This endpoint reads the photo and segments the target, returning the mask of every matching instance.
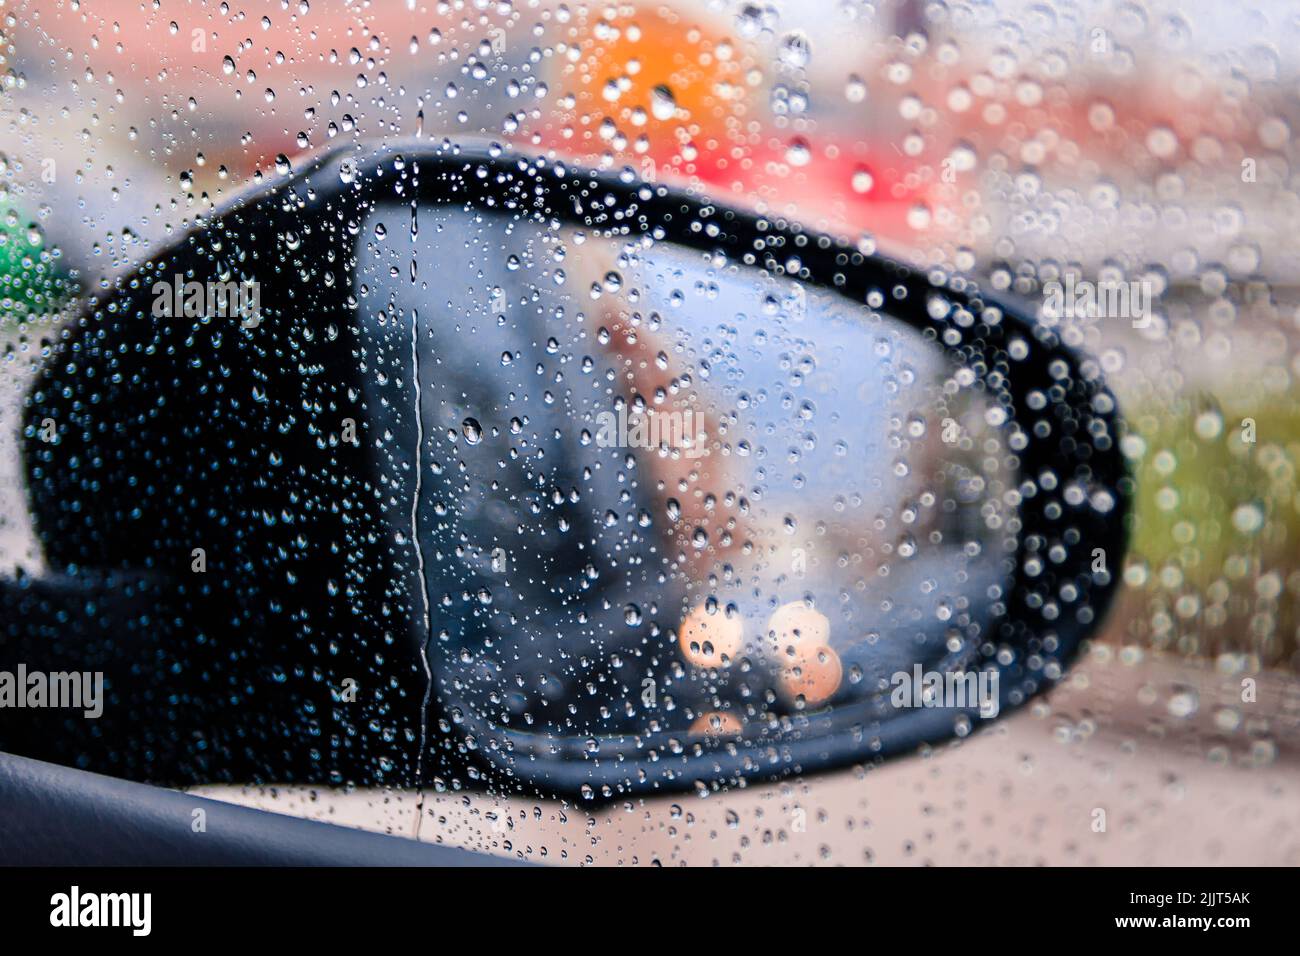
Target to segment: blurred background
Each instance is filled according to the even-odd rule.
[[[602,168],[623,169],[818,227],[936,269],[960,271],[1041,302],[1044,285],[1065,276],[1150,283],[1157,293],[1151,321],[1045,315],[1108,373],[1130,427],[1124,443],[1139,489],[1122,597],[1097,642],[1058,692],[984,735],[926,758],[743,794],[640,803],[599,815],[450,795],[435,800],[420,836],[539,858],[617,862],[1300,862],[1297,737],[1300,720],[1300,293],[1295,127],[1300,117],[1300,7],[1288,2],[863,2],[846,0],[608,3],[291,0],[271,3],[53,0],[1,5],[0,184],[0,568],[41,567],[26,521],[12,431],[25,382],[76,301],[241,191],[284,174],[314,150],[370,139],[479,137]],[[236,790],[223,795],[277,809],[406,833],[410,796]],[[1114,809],[1107,832],[1089,826],[1097,807]]]

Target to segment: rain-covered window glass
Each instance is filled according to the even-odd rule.
[[[1295,134],[1300,23],[1292,4],[940,2],[476,2],[193,4],[34,0],[7,9],[0,35],[0,751],[481,852],[563,863],[1296,863],[1300,553]]]

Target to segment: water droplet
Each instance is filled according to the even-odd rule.
[[[788,163],[793,166],[800,167],[805,166],[812,160],[812,152],[807,142],[801,138],[796,138],[788,144],[785,156]]]
[[[652,92],[651,112],[655,118],[661,121],[672,119],[676,113],[677,105],[671,89],[664,85],[657,85]]]
[[[482,439],[482,427],[478,421],[471,417],[466,417],[462,423],[462,433],[467,442],[471,445],[477,445]]]

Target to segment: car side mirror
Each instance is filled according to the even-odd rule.
[[[172,785],[218,781],[385,785],[572,795],[591,800],[808,773],[914,751],[921,744],[970,733],[1053,684],[1106,612],[1124,556],[1130,485],[1118,446],[1120,414],[1097,365],[1076,353],[1022,301],[990,293],[971,278],[917,269],[846,241],[656,184],[482,145],[428,142],[334,153],[208,220],[98,297],[57,342],[29,396],[24,436],[30,508],[49,570],[0,587],[0,660],[7,669],[102,671],[107,693],[101,718],[31,710],[0,728],[0,749]]]

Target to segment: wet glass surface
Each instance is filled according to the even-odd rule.
[[[365,377],[396,501],[420,500],[415,518],[394,508],[392,534],[418,542],[426,590],[416,607],[425,612],[435,683],[455,708],[527,734],[592,737],[660,732],[733,733],[811,708],[855,705],[885,716],[891,674],[968,662],[1007,580],[1007,552],[1014,554],[1016,468],[997,425],[1006,421],[937,349],[901,321],[828,292],[654,242],[623,244],[569,228],[557,230],[459,210],[421,210],[417,236],[402,228],[410,210],[380,208],[366,224],[358,285],[374,356]],[[463,276],[459,282],[431,282],[429,274]]]
[[[1300,863],[1296,734],[1300,720],[1300,431],[1294,105],[1300,21],[1289,3],[1132,2],[1092,9],[1052,3],[641,3],[605,8],[562,3],[190,6],[33,0],[6,10],[0,165],[0,588],[0,663],[26,663],[103,672],[111,695],[102,722],[59,711],[54,729],[22,737],[120,776],[157,777],[295,813],[553,862]],[[793,223],[1026,302],[1042,338],[1061,341],[1114,391],[1123,426],[1116,439],[1134,479],[1127,552],[1100,556],[1099,579],[1120,581],[1120,595],[1048,694],[987,722],[940,708],[954,740],[762,786],[704,770],[676,797],[600,792],[554,801],[482,768],[510,753],[607,760],[661,736],[667,753],[723,754],[737,740],[825,715],[901,716],[889,699],[900,671],[949,672],[970,660],[1010,594],[1006,561],[1023,542],[1021,488],[1053,481],[1018,470],[1013,421],[953,362],[877,305],[661,242],[638,244],[457,206],[411,210],[392,196],[360,218],[273,229],[250,241],[209,228],[233,197],[281,186],[329,147],[356,157],[337,179],[351,187],[375,144],[467,140],[680,189],[780,225]],[[265,303],[264,320],[153,312],[152,282],[132,272],[189,233],[226,280],[265,260],[295,300]]]

